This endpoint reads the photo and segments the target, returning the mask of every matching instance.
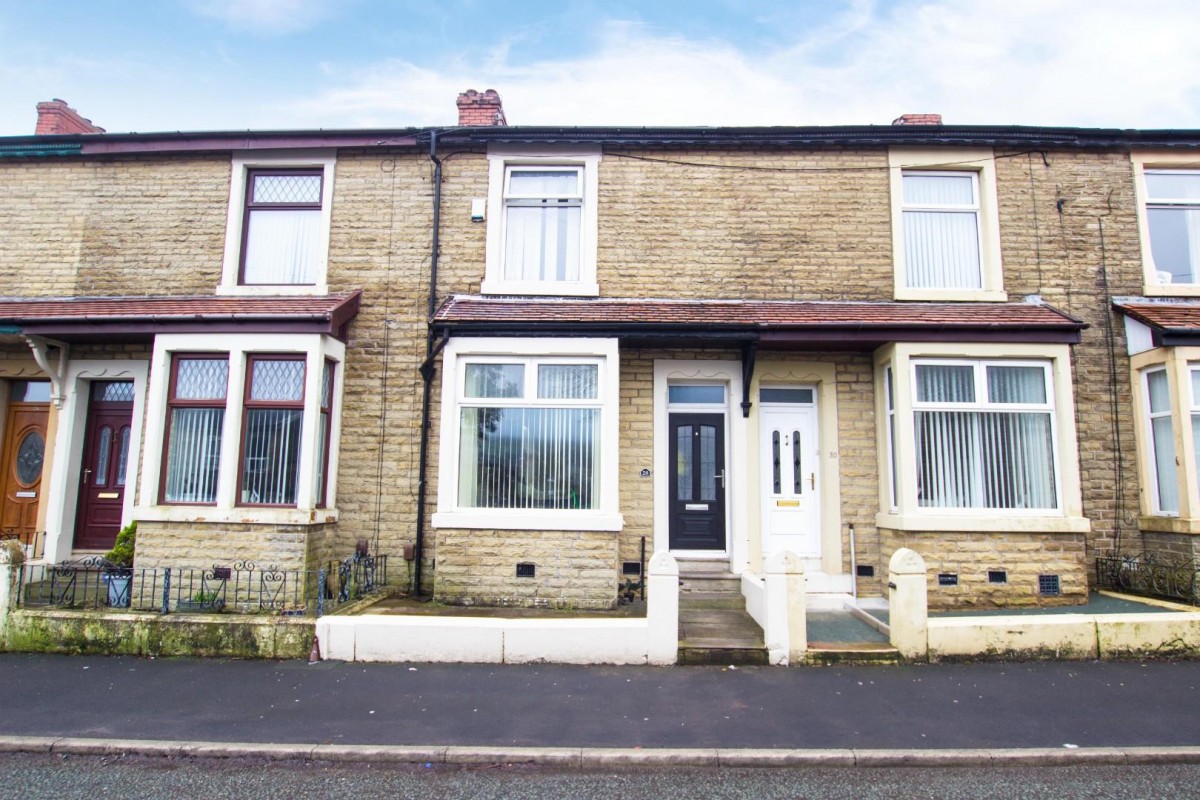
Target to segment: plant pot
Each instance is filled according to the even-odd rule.
[[[116,608],[130,608],[130,591],[132,576],[109,573],[104,575],[104,579],[107,584],[108,598],[108,606]]]

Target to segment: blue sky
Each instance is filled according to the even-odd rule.
[[[37,101],[59,97],[110,131],[389,127],[454,124],[456,94],[467,88],[499,90],[511,125],[728,125],[885,124],[903,112],[940,112],[948,123],[1200,128],[1200,0],[796,0],[792,2],[716,0],[583,0],[393,0],[0,0],[0,136],[32,133]]]

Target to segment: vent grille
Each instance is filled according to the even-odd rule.
[[[856,572],[857,577],[875,577],[875,569],[873,565],[857,565]]]
[[[1046,596],[1056,596],[1061,594],[1061,584],[1059,575],[1038,575],[1038,584],[1039,594]]]
[[[1006,584],[1008,581],[1007,571],[1003,570],[989,570],[987,574],[989,583],[998,584]]]
[[[951,587],[958,585],[958,575],[955,573],[938,573],[938,586]]]
[[[532,578],[536,576],[536,565],[533,563],[518,563],[516,566],[516,577],[521,578]]]
[[[626,561],[622,563],[622,574],[628,576],[639,576],[641,573],[641,566],[640,562],[634,561]]]

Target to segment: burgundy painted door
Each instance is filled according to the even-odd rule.
[[[80,495],[74,542],[75,549],[106,550],[112,547],[121,524],[129,449],[133,404],[133,384],[129,382],[93,382],[91,390],[80,479]]]

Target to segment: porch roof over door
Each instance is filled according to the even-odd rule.
[[[613,336],[632,344],[755,345],[761,349],[801,349],[806,348],[870,350],[891,342],[967,341],[1076,344],[1087,324],[1048,305],[1037,303],[953,303],[585,298],[526,298],[456,295],[446,300],[432,318],[436,332],[447,335],[500,336]]]
[[[361,300],[361,290],[350,293],[325,296],[209,296],[0,299],[0,332],[39,336],[67,342],[152,340],[154,335],[162,333],[323,333],[344,339],[350,322],[358,312]]]

